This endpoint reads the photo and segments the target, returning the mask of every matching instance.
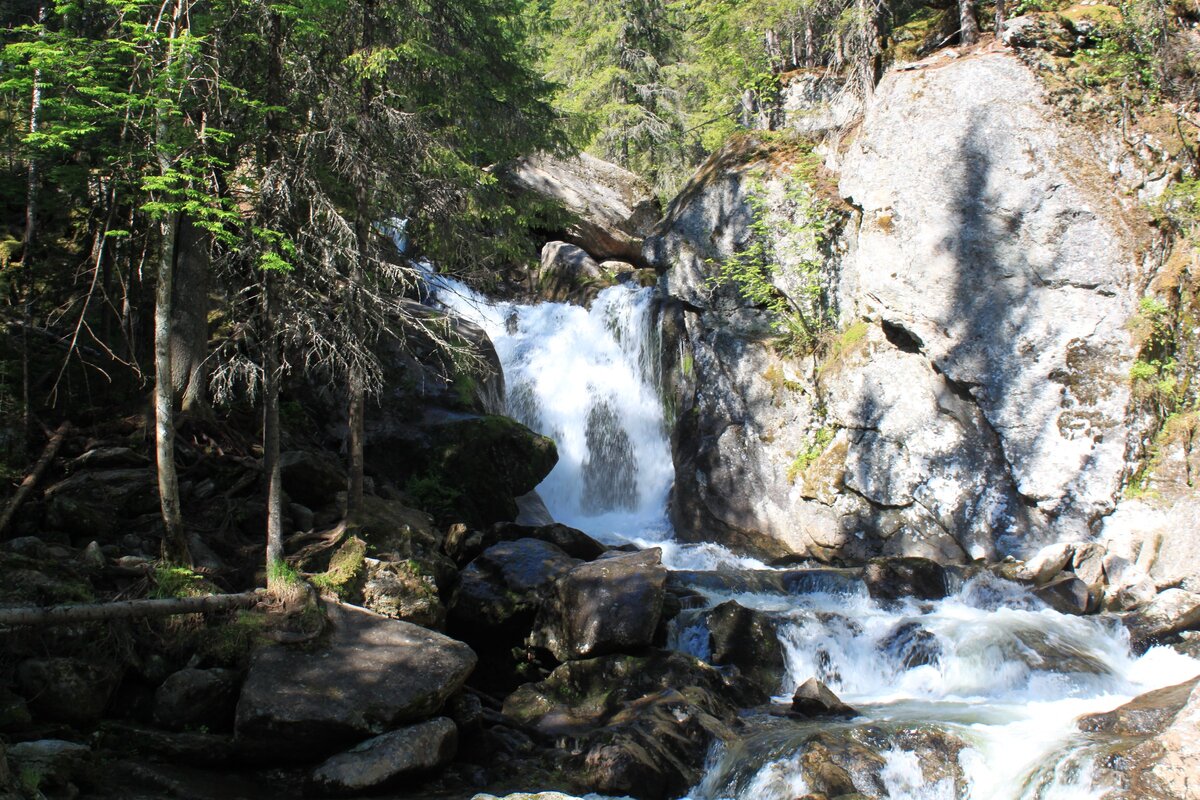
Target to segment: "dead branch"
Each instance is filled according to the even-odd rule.
[[[70,421],[63,421],[51,436],[43,452],[31,471],[22,481],[16,492],[7,505],[0,519],[0,536],[4,533],[14,516],[16,512],[32,491],[57,453],[71,427]]]

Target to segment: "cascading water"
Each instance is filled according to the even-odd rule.
[[[1200,663],[1161,647],[1132,658],[1124,634],[1108,620],[1065,616],[1047,608],[1023,588],[985,575],[968,581],[944,601],[883,604],[869,597],[860,581],[800,582],[772,591],[718,591],[698,586],[708,603],[675,619],[672,645],[707,659],[710,639],[702,621],[706,609],[730,599],[771,615],[789,663],[778,690],[783,701],[806,679],[817,676],[863,715],[849,722],[803,722],[760,714],[747,717],[748,734],[736,744],[713,755],[706,779],[689,794],[695,800],[791,800],[814,790],[809,784],[812,743],[859,757],[844,756],[854,790],[868,797],[898,800],[1096,800],[1107,793],[1091,769],[1098,745],[1077,734],[1074,722],[1079,715],[1114,708],[1137,694],[1200,674]],[[538,490],[554,518],[607,541],[663,547],[665,564],[676,570],[763,570],[765,565],[713,545],[681,545],[673,541],[665,507],[674,475],[658,386],[659,342],[653,323],[653,290],[618,286],[603,291],[589,309],[558,303],[526,305],[490,301],[455,282],[434,275],[430,280],[437,303],[483,326],[494,342],[504,368],[509,414],[557,441],[560,461]]]

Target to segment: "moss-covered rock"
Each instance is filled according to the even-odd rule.
[[[438,509],[446,517],[458,515],[460,520],[478,526],[515,519],[518,513],[515,498],[533,490],[557,463],[557,449],[552,439],[538,434],[516,421],[504,416],[491,415],[455,421],[441,426],[432,431],[423,474],[417,480],[432,481],[444,489],[447,495],[456,498],[445,503],[454,507]]]

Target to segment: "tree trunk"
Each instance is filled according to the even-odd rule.
[[[0,625],[47,625],[119,619],[164,616],[193,613],[202,613],[255,606],[262,598],[256,591],[238,594],[211,595],[198,597],[134,600],[105,603],[54,606],[43,608],[36,607],[0,609]]]
[[[1005,0],[995,0],[995,8],[994,27],[996,40],[999,40],[1003,33],[1003,27],[1006,16],[1006,7]]]
[[[179,222],[178,213],[168,213],[160,223],[160,249],[158,262],[154,326],[155,334],[155,381],[154,398],[157,476],[164,530],[162,557],[169,562],[191,566],[191,557],[182,520],[181,505],[175,459],[175,418],[171,363],[171,333],[173,266]]]
[[[190,566],[192,561],[182,520],[181,505],[174,454],[175,420],[171,359],[173,282],[180,214],[173,211],[164,214],[161,220],[154,321],[155,382],[154,397],[157,476],[164,530],[161,555],[168,562]],[[174,170],[175,154],[171,151],[167,119],[160,109],[156,114],[157,157],[161,174],[166,175]],[[172,68],[181,10],[177,1],[174,8],[168,39],[165,72],[169,75]]]
[[[172,389],[184,414],[202,413],[206,410],[207,380],[206,361],[208,341],[208,316],[209,238],[208,233],[185,217],[180,222],[173,279],[171,357]]]
[[[284,558],[282,526],[283,496],[280,462],[280,421],[279,417],[280,369],[277,340],[275,334],[274,303],[274,289],[275,277],[269,274],[264,277],[264,305],[266,334],[264,340],[264,414],[263,432],[264,471],[267,481],[267,527],[266,562],[268,589],[274,588],[272,585]]]
[[[27,168],[27,189],[25,227],[22,240],[21,284],[23,284],[22,301],[25,326],[21,341],[23,424],[23,445],[28,446],[32,439],[33,429],[31,386],[31,374],[28,331],[32,325],[33,263],[33,251],[36,235],[36,222],[39,182],[39,167],[36,155],[30,152]],[[29,133],[35,136],[39,131],[43,103],[41,69],[34,69],[31,93]],[[46,4],[41,4],[38,9],[37,22],[40,31],[46,25],[47,13]]]
[[[959,0],[960,30],[960,44],[966,46],[976,44],[979,38],[979,27],[976,18],[976,0]]]

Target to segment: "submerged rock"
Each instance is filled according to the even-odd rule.
[[[466,644],[409,623],[383,618],[349,606],[331,605],[327,610],[332,630],[329,640],[313,651],[281,645],[265,647],[254,655],[237,707],[236,735],[243,750],[286,761],[325,755],[349,743],[381,733],[397,725],[427,717],[437,712],[448,698],[459,690],[476,664],[476,656]]]
[[[399,729],[368,740],[343,753],[331,757],[313,771],[311,781],[315,789],[324,794],[345,795],[378,791],[403,780],[430,773],[450,762],[455,755],[457,744],[457,731],[453,721],[441,717],[418,724]]]

